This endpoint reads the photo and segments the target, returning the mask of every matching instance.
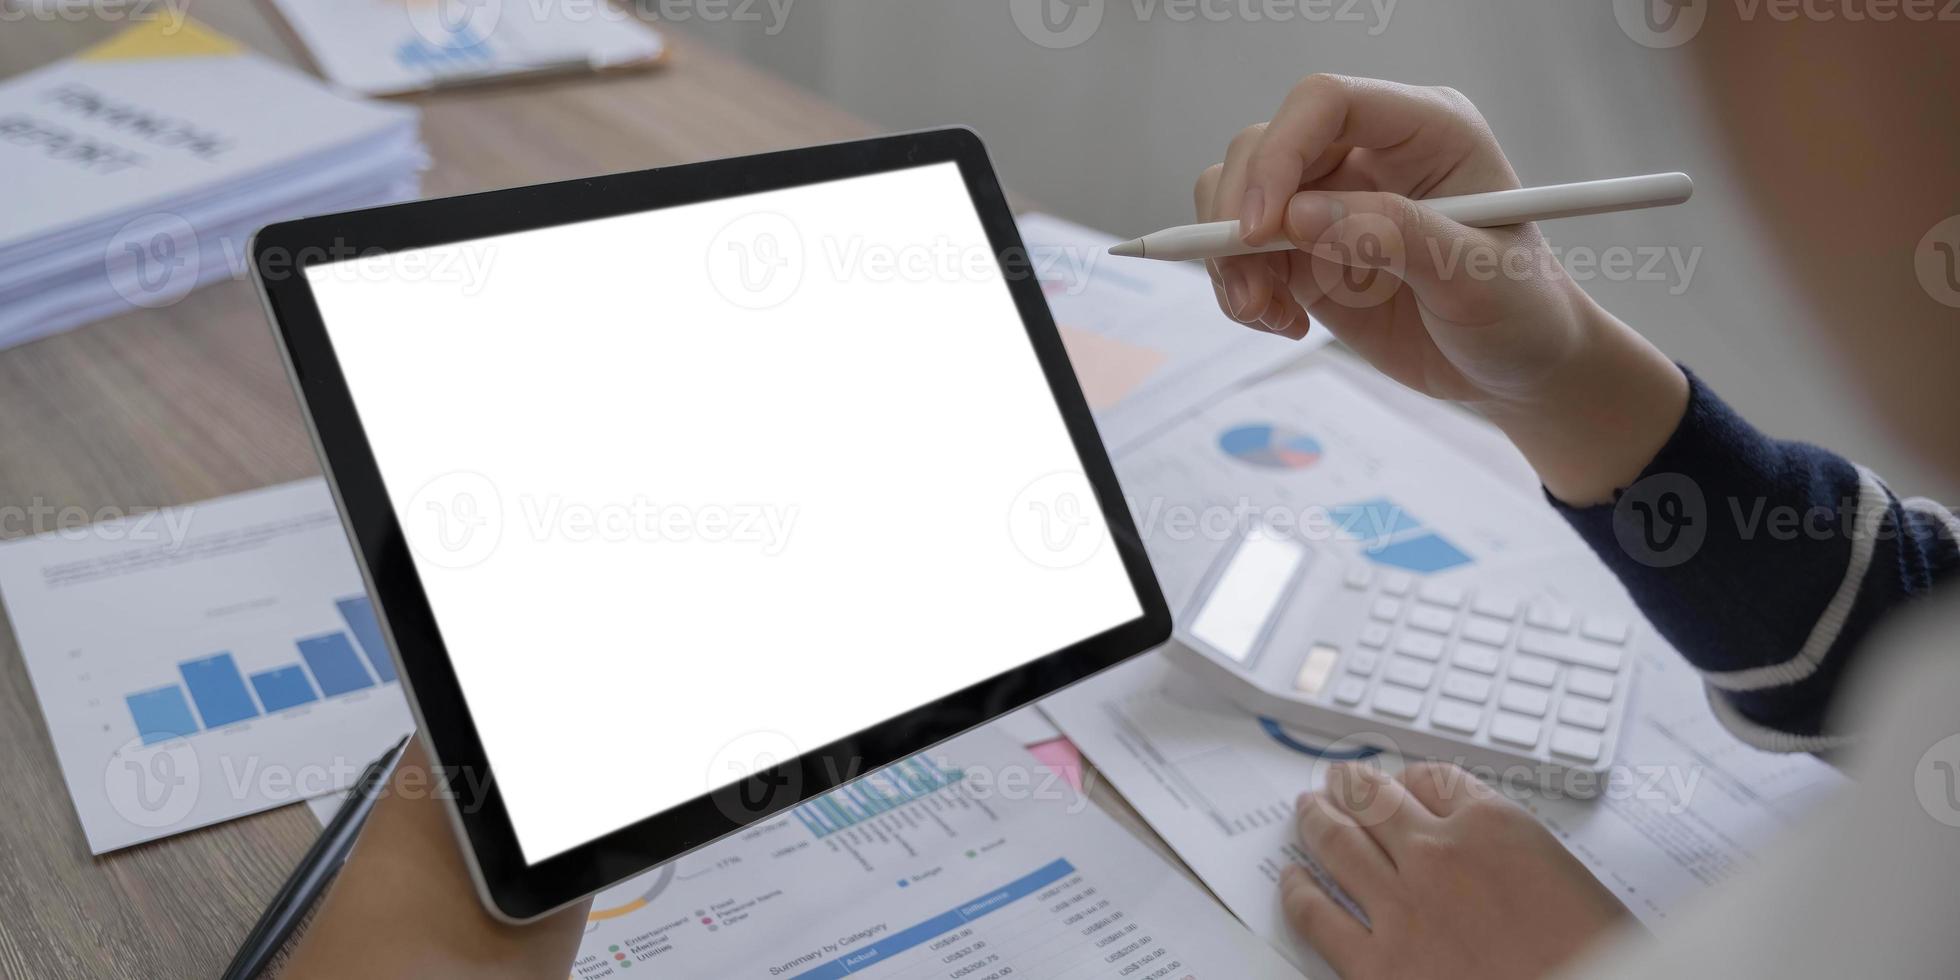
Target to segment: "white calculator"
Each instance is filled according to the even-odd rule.
[[[1480,580],[1473,565],[1430,577],[1375,564],[1255,523],[1243,529],[1210,569],[1168,649],[1173,659],[1214,683],[1243,708],[1312,731],[1417,757],[1449,760],[1509,780],[1525,779],[1575,796],[1596,795],[1616,750],[1633,685],[1635,622],[1612,615],[1590,615],[1500,582]]]

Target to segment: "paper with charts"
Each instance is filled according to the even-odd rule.
[[[1114,457],[1127,500],[1173,614],[1181,614],[1210,564],[1249,516],[1322,539],[1354,560],[1422,575],[1465,575],[1521,568],[1546,555],[1584,546],[1544,504],[1516,492],[1439,440],[1390,411],[1334,368],[1325,365],[1263,379],[1195,411],[1156,437]]]
[[[1622,589],[1573,532],[1526,486],[1513,486],[1389,409],[1330,367],[1280,374],[1225,397],[1115,460],[1128,499],[1173,612],[1181,616],[1211,560],[1229,543],[1236,515],[1279,509],[1291,520],[1315,520],[1353,560],[1418,574],[1499,575],[1577,606],[1636,615]],[[1325,966],[1284,924],[1277,903],[1277,874],[1301,857],[1293,832],[1293,799],[1319,784],[1326,763],[1313,752],[1329,739],[1252,716],[1153,656],[1121,666],[1042,701],[1041,707],[1233,912],[1309,973]],[[1730,736],[1711,716],[1697,677],[1674,652],[1657,642],[1644,650],[1616,784],[1594,803],[1523,794],[1522,801],[1650,927],[1662,928],[1674,904],[1749,867],[1760,847],[1795,815],[1844,783],[1836,771],[1813,757],[1757,753]],[[1365,517],[1371,510],[1393,516],[1379,523]]]
[[[1043,702],[1043,707],[1102,773],[1236,915],[1310,975],[1322,975],[1323,961],[1286,924],[1279,909],[1277,880],[1285,865],[1303,860],[1292,819],[1296,794],[1322,785],[1326,763],[1311,751],[1328,740],[1248,715],[1195,683],[1162,658],[1155,655],[1117,668]],[[1676,905],[1752,867],[1759,853],[1792,819],[1845,782],[1837,772],[1813,757],[1760,753],[1735,740],[1710,715],[1695,676],[1682,663],[1643,663],[1638,716],[1631,721],[1618,783],[1598,800],[1549,799],[1521,791],[1515,795],[1651,929],[1664,930]]]
[[[1297,342],[1256,331],[1229,319],[1220,310],[1209,278],[1198,265],[1119,258],[1106,253],[1119,237],[1039,213],[1019,216],[1019,230],[1107,449],[1119,455],[1191,410],[1326,343],[1329,334],[1319,329]]]
[[[896,980],[1087,980],[1094,977],[1151,980],[1298,978],[1298,974],[1175,869],[991,725],[888,768],[597,896],[571,978],[584,980],[641,975],[798,980],[863,976]]]
[[[334,791],[413,727],[395,672],[325,483],[314,479],[0,544],[0,590],[90,847],[100,853]]]

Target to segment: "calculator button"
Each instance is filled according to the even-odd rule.
[[[1462,634],[1463,640],[1500,648],[1504,646],[1509,639],[1510,631],[1509,623],[1477,617],[1472,617],[1464,623]]]
[[[1414,584],[1413,576],[1405,572],[1394,571],[1382,574],[1381,585],[1382,591],[1392,596],[1403,596],[1408,594]]]
[[[1359,703],[1366,692],[1367,684],[1362,678],[1349,676],[1336,683],[1334,691],[1334,697],[1337,703],[1351,706]]]
[[[1514,657],[1511,662],[1508,676],[1510,680],[1546,687],[1553,686],[1557,672],[1557,666],[1554,662],[1540,658],[1521,654]]]
[[[1484,674],[1495,674],[1501,658],[1497,651],[1485,647],[1473,646],[1458,646],[1453,656],[1453,661],[1458,667]]]
[[[1600,700],[1611,700],[1616,684],[1616,675],[1583,668],[1574,668],[1566,679],[1566,689],[1573,693]]]
[[[1406,632],[1399,638],[1396,648],[1397,652],[1429,661],[1437,661],[1444,651],[1444,642],[1439,637],[1423,634]]]
[[[1500,698],[1500,706],[1508,710],[1541,718],[1549,708],[1550,696],[1546,690],[1518,684],[1507,684],[1504,689]]]
[[[1391,636],[1391,629],[1386,625],[1379,623],[1368,623],[1360,632],[1359,640],[1364,646],[1379,648],[1386,646]]]
[[[1318,695],[1332,675],[1341,655],[1340,648],[1325,644],[1315,644],[1310,650],[1296,676],[1295,689],[1310,696]]]
[[[1424,583],[1418,591],[1418,598],[1425,603],[1452,608],[1457,608],[1463,605],[1465,598],[1465,592],[1461,586],[1433,581]]]
[[[1621,648],[1608,647],[1534,629],[1526,629],[1521,634],[1518,647],[1521,652],[1550,657],[1570,663],[1610,672],[1618,671],[1622,658]]]
[[[1444,694],[1454,698],[1481,704],[1487,701],[1494,684],[1488,677],[1452,670],[1445,677],[1441,689]]]
[[[1572,725],[1597,731],[1603,731],[1608,725],[1610,710],[1607,704],[1580,697],[1571,697],[1565,699],[1560,708],[1559,717],[1561,721]]]
[[[1493,719],[1490,730],[1490,736],[1495,740],[1527,748],[1535,747],[1539,739],[1541,724],[1538,720],[1500,712]]]
[[[1392,622],[1399,617],[1402,605],[1400,601],[1384,597],[1375,599],[1371,607],[1370,614],[1375,619]]]
[[[1526,621],[1529,625],[1559,632],[1565,632],[1571,629],[1573,617],[1571,611],[1562,606],[1550,602],[1540,601],[1532,604],[1526,614]]]
[[[1587,762],[1595,762],[1599,757],[1604,744],[1598,735],[1561,726],[1555,729],[1549,746],[1554,753]]]
[[[1383,679],[1390,683],[1419,690],[1426,690],[1433,680],[1435,669],[1430,665],[1404,658],[1397,658],[1391,661]]]
[[[1481,723],[1482,709],[1477,706],[1447,699],[1439,699],[1431,711],[1430,722],[1435,727],[1461,733],[1474,733]]]
[[[1611,644],[1621,644],[1626,642],[1631,633],[1631,625],[1627,621],[1612,617],[1599,616],[1588,617],[1584,620],[1580,630],[1581,635],[1589,639]]]
[[[1372,584],[1375,574],[1372,569],[1365,565],[1354,565],[1347,568],[1344,577],[1344,583],[1348,588],[1359,590],[1368,588]]]
[[[1414,719],[1419,712],[1423,701],[1422,695],[1405,689],[1388,686],[1383,686],[1377,690],[1373,703],[1374,710],[1382,714],[1405,719]]]
[[[1480,615],[1496,619],[1508,621],[1515,619],[1521,603],[1519,599],[1513,594],[1499,590],[1480,590],[1472,604],[1472,611]]]
[[[1432,633],[1446,635],[1450,633],[1454,624],[1454,614],[1444,610],[1422,606],[1418,606],[1410,611],[1407,622],[1410,627]]]
[[[1379,655],[1374,651],[1362,649],[1358,649],[1349,653],[1345,662],[1346,671],[1365,676],[1372,675],[1379,664]]]

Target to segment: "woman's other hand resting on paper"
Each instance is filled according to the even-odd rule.
[[[1302,795],[1298,810],[1299,839],[1370,917],[1367,928],[1336,903],[1301,868],[1290,869],[1282,880],[1282,900],[1288,922],[1348,980],[1447,978],[1454,980],[1523,980],[1544,976],[1568,963],[1597,939],[1630,921],[1625,908],[1527,812],[1454,765],[1419,762],[1393,778],[1365,765],[1334,766],[1323,791]]]

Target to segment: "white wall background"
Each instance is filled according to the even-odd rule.
[[[1102,7],[1101,26],[1079,46],[1050,50],[1018,30],[1007,0],[793,0],[778,29],[765,3],[757,0],[754,19],[678,24],[893,130],[964,122],[986,137],[1006,183],[1048,211],[1127,235],[1190,219],[1191,182],[1241,127],[1268,118],[1290,85],[1308,72],[1323,71],[1455,86],[1481,106],[1527,184],[1677,169],[1697,178],[1698,196],[1684,209],[1561,221],[1546,229],[1557,247],[1669,249],[1684,262],[1699,249],[1699,262],[1688,280],[1586,282],[1599,300],[1700,373],[1761,426],[1776,435],[1816,441],[1871,464],[1904,492],[1947,492],[1884,436],[1834,370],[1742,209],[1739,186],[1696,108],[1689,49],[1651,50],[1623,34],[1605,0],[1273,0],[1072,0]]]

